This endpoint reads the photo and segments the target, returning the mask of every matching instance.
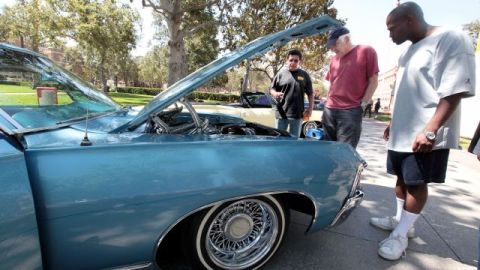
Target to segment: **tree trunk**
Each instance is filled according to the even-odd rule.
[[[249,87],[248,87],[250,83],[249,84],[250,80],[251,62],[250,58],[249,60],[248,58],[246,61],[246,71],[243,80],[241,91],[242,93],[247,91]]]
[[[104,65],[105,61],[104,58],[106,57],[101,56],[101,60],[99,69],[101,84],[102,82],[102,91],[106,93],[108,92],[107,81],[105,73],[105,70]]]
[[[166,20],[168,28],[169,34],[169,40],[168,45],[169,49],[168,62],[169,71],[168,78],[168,85],[170,86],[187,75],[187,62],[184,38],[185,33],[183,28],[182,19],[184,13],[181,7],[181,1],[175,1],[174,6],[174,11],[171,16],[167,16]]]

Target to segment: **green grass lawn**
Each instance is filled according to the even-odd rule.
[[[376,120],[384,122],[390,122],[391,120],[391,115],[383,114],[379,114],[376,119]]]
[[[459,146],[460,144],[461,149],[466,150],[468,150],[468,148],[471,142],[471,139],[469,139],[464,137],[460,137]]]
[[[36,93],[36,91],[30,87],[26,86],[9,85],[1,84],[0,85],[0,93]]]
[[[0,101],[0,105],[23,105],[27,106],[32,105],[38,105],[38,99],[36,93],[29,93],[31,94],[11,95],[4,95],[0,94],[1,96]],[[64,93],[59,93],[58,96],[58,102],[62,105],[72,103],[72,100]]]
[[[151,99],[154,97],[149,95],[134,94],[124,93],[119,93],[111,92],[107,94],[116,102],[123,105],[134,106],[140,105],[144,105],[151,101]]]

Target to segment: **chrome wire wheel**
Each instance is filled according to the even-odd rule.
[[[242,199],[237,201],[217,206],[211,209],[205,216],[200,226],[197,236],[197,251],[203,266],[208,269],[254,269],[261,266],[271,257],[278,247],[285,233],[285,216],[283,208],[277,200],[270,196],[267,197]]]
[[[313,121],[307,121],[309,122],[305,122],[303,125],[302,133],[303,137],[305,137],[309,129],[317,129],[318,127],[317,123]]]

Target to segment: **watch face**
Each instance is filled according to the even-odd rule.
[[[426,132],[425,135],[428,140],[435,140],[436,136],[434,132]]]

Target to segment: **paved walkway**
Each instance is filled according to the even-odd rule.
[[[465,151],[455,150],[451,151],[446,183],[441,185],[430,185],[430,195],[425,209],[416,223],[416,237],[410,240],[406,258],[393,262],[383,260],[377,254],[378,242],[387,237],[388,233],[370,226],[367,222],[371,216],[393,215],[396,208],[393,189],[395,178],[385,173],[386,148],[382,136],[386,124],[372,119],[365,119],[363,127],[363,135],[357,150],[370,165],[364,172],[362,181],[366,196],[360,207],[340,226],[317,233],[305,236],[303,233],[308,222],[308,217],[298,213],[293,214],[289,232],[283,246],[265,269],[397,269],[476,269],[478,257],[478,227],[480,223],[480,162],[472,155]]]

